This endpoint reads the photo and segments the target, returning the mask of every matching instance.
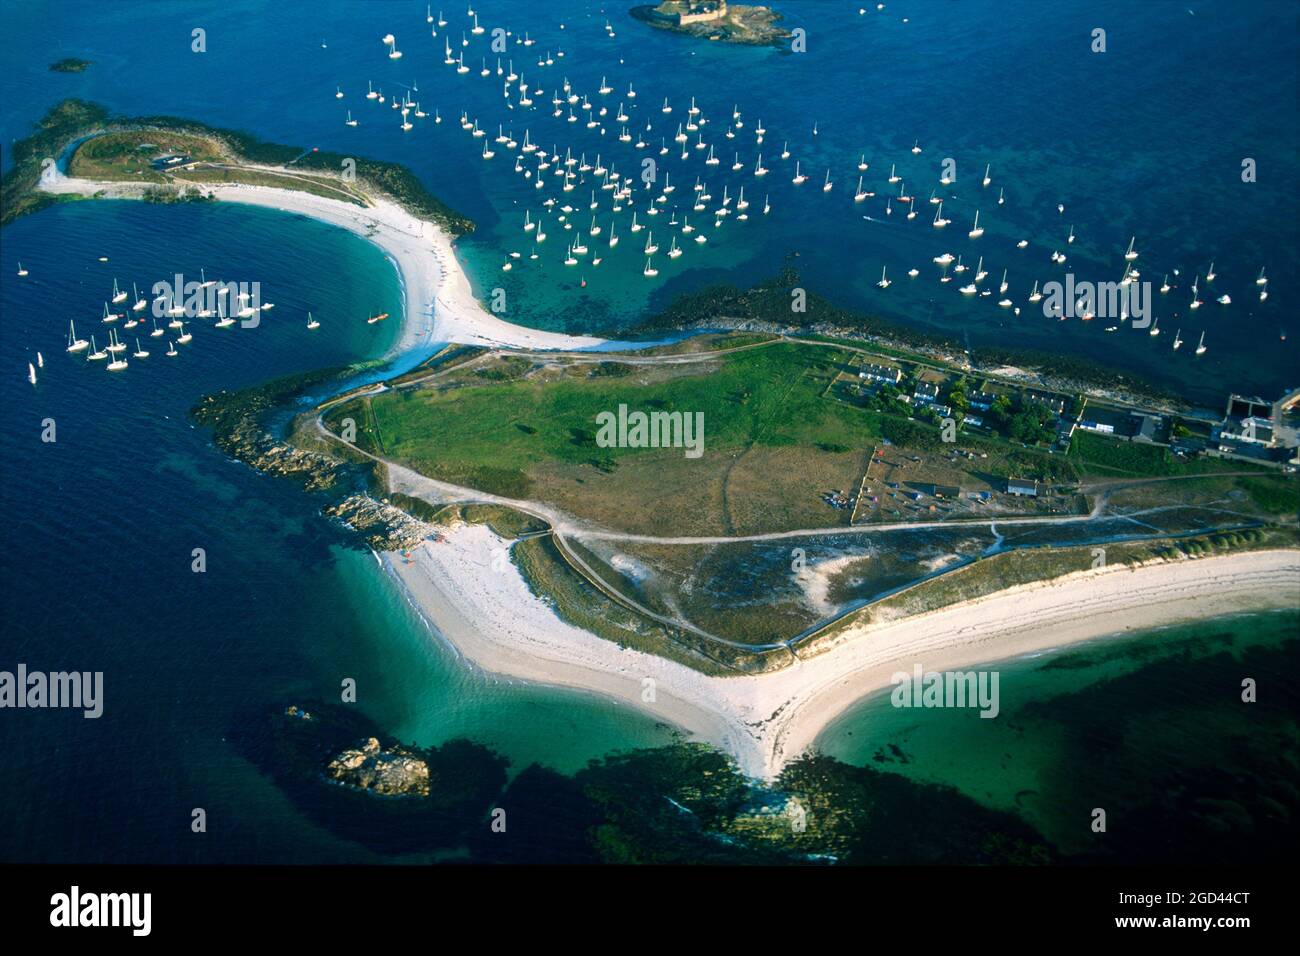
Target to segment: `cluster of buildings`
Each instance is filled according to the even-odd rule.
[[[727,0],[670,0],[660,4],[652,11],[655,17],[677,26],[683,26],[699,23],[712,22],[726,18],[728,11]]]
[[[962,415],[962,424],[983,429],[987,413],[999,397],[1020,394],[1024,400],[1047,408],[1055,417],[1055,450],[1066,451],[1076,429],[1121,440],[1165,446],[1180,456],[1191,457],[1197,454],[1277,465],[1290,472],[1300,472],[1300,389],[1294,389],[1276,401],[1234,394],[1229,396],[1222,420],[1213,423],[1193,418],[1177,418],[1157,412],[1105,404],[1050,391],[985,380],[967,389],[967,409]],[[930,409],[946,419],[954,412],[941,396],[950,393],[955,373],[919,366],[914,377],[906,375],[903,368],[887,361],[868,361],[857,367],[860,391],[888,385],[901,391],[900,399],[918,410]]]
[[[1300,471],[1300,389],[1294,389],[1271,404],[1260,398],[1230,394],[1223,419],[1211,428],[1203,451],[1209,456],[1276,463],[1291,472]]]

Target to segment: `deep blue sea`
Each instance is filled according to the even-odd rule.
[[[980,344],[1056,349],[1137,372],[1213,406],[1229,388],[1269,396],[1300,381],[1300,324],[1294,321],[1296,228],[1297,5],[1289,0],[956,0],[891,0],[884,11],[836,0],[788,0],[774,4],[808,34],[806,54],[705,44],[651,31],[627,17],[624,4],[481,0],[480,22],[512,30],[506,59],[537,92],[539,110],[507,109],[500,78],[479,76],[486,35],[460,48],[464,4],[447,4],[448,28],[431,38],[423,2],[102,4],[76,1],[0,6],[0,141],[21,137],[56,102],[75,95],[129,116],[171,114],[244,129],[265,139],[402,162],[479,228],[458,246],[478,293],[505,288],[508,319],[573,332],[629,325],[686,289],[767,278],[794,252],[808,287],[838,302]],[[185,416],[203,394],[385,354],[398,322],[367,326],[356,315],[402,309],[395,270],[364,240],[300,217],[249,208],[86,202],[51,208],[0,231],[0,501],[8,528],[0,558],[0,666],[105,671],[105,716],[7,711],[1,720],[0,859],[64,861],[366,861],[378,856],[310,820],[229,741],[249,712],[334,694],[342,677],[357,679],[361,709],[387,733],[425,745],[463,734],[509,757],[517,770],[537,760],[566,774],[609,752],[666,743],[671,730],[624,707],[572,693],[508,684],[470,671],[415,618],[389,579],[298,490],[226,460]],[[619,141],[611,118],[604,132],[550,116],[550,94],[566,78],[612,114],[624,101],[633,135],[671,136],[694,95],[722,162],[664,160],[682,202],[697,174],[752,201],[750,220],[707,229],[710,240],[644,278],[640,239],[619,222],[622,246],[576,272],[560,264],[570,233],[523,177],[501,145],[491,161],[457,123],[463,110],[494,137],[498,127],[636,172],[645,153]],[[1014,296],[1063,272],[1047,260],[1074,225],[1069,266],[1083,278],[1118,279],[1128,238],[1136,234],[1143,277],[1178,286],[1156,307],[1162,328],[1205,337],[1211,350],[1199,360],[1148,334],[1009,313],[940,284],[930,258],[946,249],[1008,275]],[[115,278],[127,288],[205,269],[208,275],[259,282],[273,309],[257,329],[199,329],[174,359],[156,338],[121,377],[63,353],[68,320],[102,338],[101,308]],[[929,197],[946,156],[957,160],[957,182],[942,191],[953,225],[938,239],[923,200],[915,222],[883,211],[891,163],[918,197]],[[827,751],[853,763],[908,735],[863,706],[827,737]],[[1031,805],[1001,788],[982,796],[979,774],[917,737],[915,779],[953,784],[995,807]],[[363,98],[368,82],[392,95],[412,86],[431,118],[402,133],[396,112]],[[1189,277],[1213,262],[1232,304],[1187,311]],[[761,119],[766,182],[729,170],[735,151],[752,168]],[[536,261],[521,226],[526,210],[551,233]],[[590,182],[568,194],[578,231],[588,226]],[[53,74],[47,64],[69,55],[95,61],[84,74]],[[1060,728],[1043,721],[1025,754],[1047,753]],[[852,203],[861,155],[877,199]],[[441,63],[444,38],[473,70],[460,77]],[[1058,681],[1027,682],[1045,703],[1065,693]],[[1268,302],[1258,303],[1254,278],[1264,266],[1272,279]],[[192,808],[208,810],[209,834],[189,833]],[[965,235],[977,207],[988,232],[976,243]],[[405,56],[390,61],[379,38],[392,31]],[[733,141],[721,135],[736,106],[745,124]],[[1107,29],[1107,53],[1089,51],[1093,28]],[[24,377],[38,351],[45,360],[34,389]],[[1241,182],[1242,159],[1256,160],[1258,182]],[[206,550],[207,572],[191,572],[192,549]],[[796,158],[811,180],[800,188],[789,182]],[[1026,814],[1047,832],[1056,824],[1032,806]],[[192,30],[205,30],[207,52],[192,52]],[[884,265],[895,283],[885,292],[873,285]],[[1036,775],[1066,772],[1028,756]],[[508,274],[499,267],[512,250],[525,253]],[[314,334],[303,327],[309,309],[324,325]],[[1280,648],[1288,635],[1276,625],[1266,638]],[[58,440],[40,440],[50,419]]]

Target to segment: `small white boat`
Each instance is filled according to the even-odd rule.
[[[174,357],[179,354],[173,343],[169,340],[167,352],[165,354],[170,357]]]
[[[136,342],[136,349],[132,356],[134,358],[139,359],[143,359],[148,357],[150,353],[147,350],[143,350],[137,337]]]
[[[1181,329],[1176,330],[1175,338],[1172,344],[1172,348],[1175,352],[1181,347],[1182,341],[1180,335]]]
[[[22,266],[21,262],[18,263],[17,275],[20,277],[26,277],[29,273],[27,269]]]
[[[977,210],[972,228],[968,234],[971,239],[976,239],[980,237],[984,234],[984,229],[979,226],[979,211]]]
[[[76,337],[75,326],[74,322],[70,319],[70,326],[66,351],[70,353],[75,353],[85,350],[89,344],[86,340],[80,339]]]
[[[1196,355],[1204,354],[1207,348],[1204,344],[1204,332],[1202,332],[1198,345],[1195,351]]]
[[[882,267],[882,275],[880,280],[876,283],[879,288],[886,289],[890,286],[891,282],[887,277],[886,272],[886,267]]]
[[[34,387],[37,382],[36,369],[30,361],[28,364],[28,380]]]

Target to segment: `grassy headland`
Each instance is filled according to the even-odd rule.
[[[454,237],[473,230],[473,222],[439,201],[404,165],[263,141],[245,132],[209,126],[194,120],[165,116],[131,118],[110,116],[104,106],[77,100],[66,100],[52,109],[32,135],[13,144],[14,166],[0,184],[1,225],[71,196],[53,196],[37,189],[45,159],[53,160],[81,138],[67,165],[72,175],[102,181],[157,183],[157,197],[170,190],[180,196],[201,191],[202,183],[233,182],[292,189],[366,206],[368,193],[375,192],[392,198],[415,216],[437,223]],[[345,181],[343,173],[347,161],[354,163],[355,178]],[[169,157],[179,158],[174,164],[164,162]]]

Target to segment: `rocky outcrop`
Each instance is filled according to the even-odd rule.
[[[419,546],[435,529],[389,503],[365,495],[355,494],[327,507],[325,513],[340,520],[365,537],[370,546],[377,551],[409,550]]]
[[[382,748],[377,738],[371,736],[360,747],[343,751],[329,762],[326,773],[335,783],[385,796],[411,796],[428,797],[430,790],[430,774],[428,764],[413,753],[397,746]]]

